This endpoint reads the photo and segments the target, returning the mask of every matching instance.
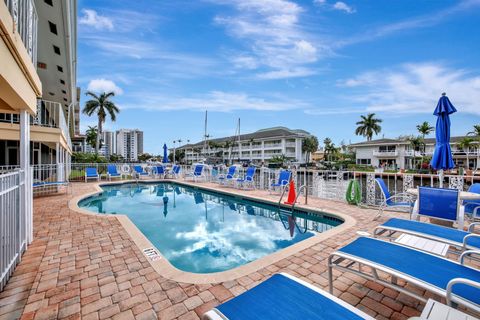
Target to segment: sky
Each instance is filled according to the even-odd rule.
[[[329,136],[336,144],[363,141],[363,137],[355,136],[354,132],[359,116],[374,113],[383,120],[382,131],[377,138],[416,134],[416,125],[424,121],[434,125],[436,120],[432,113],[442,92],[446,93],[459,112],[452,116],[452,135],[464,135],[480,122],[480,0],[451,1],[447,0],[336,1],[332,0],[223,0],[171,1],[149,0],[124,1],[102,0],[78,0],[78,84],[82,90],[81,108],[87,99],[84,94],[88,89],[95,92],[112,91],[116,94],[113,100],[121,110],[116,122],[106,121],[105,129],[138,128],[144,131],[144,151],[161,155],[164,142],[171,148],[174,140],[197,142],[202,140],[204,128],[204,112],[208,109],[208,134],[213,138],[234,135],[239,117],[243,134],[264,128],[278,126],[307,130],[322,140]],[[96,124],[96,119],[81,115],[81,131]]]

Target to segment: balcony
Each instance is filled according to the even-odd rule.
[[[374,151],[373,152],[373,156],[381,158],[388,157],[397,157],[398,155],[398,151],[384,151],[376,150]]]
[[[291,147],[295,148],[296,147],[296,143],[294,142],[288,142],[284,145],[287,147]]]
[[[264,149],[278,149],[282,148],[282,144],[264,144]]]
[[[35,67],[36,66],[37,44],[38,22],[38,17],[35,6],[34,0],[17,1],[13,0],[4,0],[5,3],[17,27],[17,30],[28,53]]]
[[[423,151],[406,150],[405,152],[405,156],[410,157],[416,157],[429,156],[433,155],[433,152],[431,151],[421,152]]]
[[[69,128],[67,124],[65,115],[61,104],[59,103],[49,101],[39,100],[37,106],[37,112],[35,116],[30,116],[30,121],[32,136],[32,141],[45,142],[58,142],[58,138],[54,140],[47,138],[48,135],[55,134],[55,131],[42,129],[35,129],[35,127],[58,129],[64,138],[64,141],[71,150],[72,146]],[[0,113],[0,122],[3,123],[10,124],[7,128],[15,130],[20,130],[15,126],[10,126],[13,125],[18,125],[20,120],[18,114],[4,113]]]

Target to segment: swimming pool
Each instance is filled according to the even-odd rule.
[[[280,210],[277,206],[169,182],[160,183],[131,183],[102,186],[103,192],[80,201],[77,206],[99,214],[125,214],[174,267],[183,271],[197,273],[209,273],[229,270],[255,260],[313,236],[317,233],[325,231],[340,225],[343,221],[339,218],[326,214],[311,213],[297,210],[292,217],[290,210]]]

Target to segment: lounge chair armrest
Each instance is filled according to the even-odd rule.
[[[464,261],[465,257],[473,255],[480,255],[480,251],[478,250],[467,250],[462,253],[459,258],[459,262],[463,265],[464,265]],[[468,236],[464,237],[467,238]],[[465,243],[465,238],[464,241]]]
[[[473,211],[472,218],[475,219],[477,218],[477,213],[480,209],[480,203],[475,203],[473,204],[477,205],[474,209]]]
[[[470,224],[468,231],[470,232],[474,232],[475,230],[475,226],[480,226],[480,222],[474,222]]]
[[[410,194],[404,193],[398,193],[385,200],[386,201],[396,199],[405,199],[407,202],[414,203],[414,199]]]
[[[476,234],[472,233],[467,235],[463,238],[463,248],[466,249],[468,244],[468,240],[472,238],[480,238],[480,234]]]
[[[446,290],[446,301],[448,306],[452,306],[452,294],[453,286],[457,284],[461,284],[466,285],[480,289],[480,283],[468,279],[462,278],[454,278],[448,282]]]

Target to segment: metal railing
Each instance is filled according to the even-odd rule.
[[[32,120],[32,124],[40,126],[57,128],[61,129],[61,130],[65,137],[70,148],[72,147],[71,143],[70,132],[69,128],[67,124],[66,117],[62,106],[60,103],[44,100],[38,100],[37,110],[37,114]]]
[[[26,218],[26,212],[22,212],[21,200],[26,201],[26,199],[22,199],[21,192],[22,186],[25,181],[25,176],[23,171],[17,170],[12,172],[0,175],[0,224],[1,228],[0,237],[0,292],[2,291],[7,282],[21,258],[22,254],[26,248],[27,241]]]
[[[31,58],[34,65],[36,68],[37,56],[37,45],[38,23],[38,16],[35,7],[34,0],[5,0],[5,3],[10,13],[17,28],[17,30],[28,53]]]

